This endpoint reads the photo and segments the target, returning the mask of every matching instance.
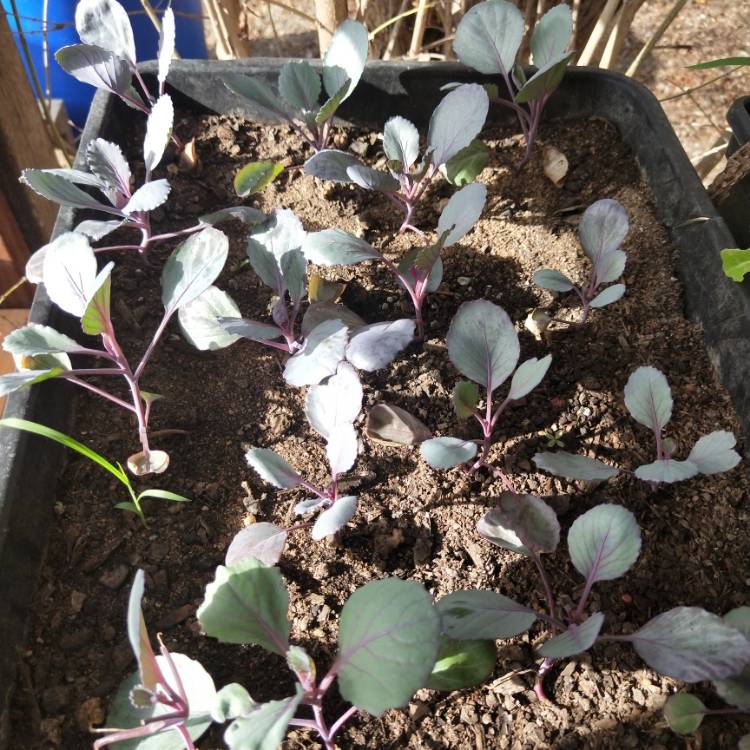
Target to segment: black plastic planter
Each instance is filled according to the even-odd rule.
[[[723,276],[719,251],[733,244],[732,237],[716,212],[657,101],[646,88],[621,75],[590,69],[571,69],[546,110],[546,117],[579,118],[599,117],[613,122],[643,170],[655,194],[657,215],[679,248],[679,271],[686,291],[687,315],[703,325],[707,350],[734,402],[745,434],[750,436],[750,384],[746,363],[750,361],[750,301],[742,287]],[[4,602],[0,616],[0,683],[2,691],[0,746],[7,741],[7,700],[13,684],[18,649],[23,643],[28,609],[31,603],[53,511],[57,479],[64,460],[63,451],[50,441],[4,429],[0,433],[0,601]],[[401,113],[423,128],[432,110],[444,94],[440,86],[453,81],[483,80],[476,73],[456,64],[410,64],[377,62],[369,64],[355,93],[343,106],[341,115],[353,122],[380,130],[387,117]],[[180,61],[172,65],[169,81],[178,108],[224,113],[242,108],[220,79],[224,73],[239,72],[274,81],[284,60],[253,60],[234,62]],[[62,383],[51,382],[10,396],[5,416],[21,417],[64,430],[72,430],[74,403],[71,390]],[[95,99],[82,139],[82,148],[97,135],[118,142],[134,118],[143,117],[102,92]],[[52,309],[42,288],[36,294],[31,320],[65,329],[65,317]],[[55,232],[69,231],[73,225],[73,210],[62,209]],[[499,120],[509,117],[506,109],[495,106],[490,117]],[[153,66],[146,64],[144,73],[153,72]]]

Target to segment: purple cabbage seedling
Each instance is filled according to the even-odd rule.
[[[68,336],[50,327],[33,323],[12,332],[3,341],[3,348],[15,356],[19,372],[0,376],[0,396],[54,377],[64,379],[105,398],[135,415],[142,450],[128,459],[128,468],[136,475],[164,472],[170,458],[164,451],[152,449],[149,444],[148,427],[152,404],[160,397],[141,388],[141,379],[155,349],[174,314],[209,288],[223,268],[228,254],[228,239],[221,231],[210,227],[200,233],[192,235],[176,249],[165,264],[162,275],[162,300],[165,310],[162,318],[137,366],[133,367],[118,342],[110,310],[112,261],[98,272],[95,253],[83,234],[73,232],[62,234],[48,245],[44,255],[40,278],[52,302],[66,312],[80,319],[84,334],[101,337],[103,349],[84,347]],[[89,381],[89,377],[99,378],[112,376],[124,378],[131,400],[125,400]],[[73,367],[69,355],[79,355],[106,360],[105,367]]]
[[[629,226],[627,212],[618,201],[610,199],[603,199],[593,203],[584,213],[579,224],[579,236],[584,252],[591,262],[592,270],[587,283],[578,286],[558,270],[544,268],[535,272],[532,279],[535,284],[544,289],[563,293],[573,291],[580,299],[583,308],[582,317],[576,325],[583,326],[587,321],[592,309],[598,309],[617,301],[624,295],[626,287],[621,283],[611,285],[600,291],[601,285],[613,282],[622,275],[628,257],[620,248],[628,232]]]
[[[423,442],[420,448],[421,456],[434,469],[450,469],[463,464],[469,474],[483,467],[489,468],[512,493],[516,491],[503,471],[487,462],[493,433],[500,417],[511,402],[526,396],[542,381],[551,363],[551,354],[541,359],[531,358],[517,367],[520,351],[518,336],[511,320],[503,309],[486,300],[477,300],[462,304],[451,322],[447,337],[449,358],[458,371],[470,380],[458,381],[453,392],[453,406],[459,417],[473,417],[481,427],[483,438],[479,440],[444,437],[432,438]],[[513,375],[508,393],[496,407],[493,394],[508,378]],[[486,392],[484,408],[478,408],[480,385]]]
[[[589,650],[595,644],[605,642],[630,642],[638,654],[650,667],[667,676],[687,682],[726,680],[750,663],[750,642],[738,629],[715,615],[696,607],[679,606],[657,615],[633,633],[608,634],[602,633],[605,617],[603,612],[586,613],[590,595],[595,583],[620,579],[635,563],[641,550],[641,533],[634,515],[622,506],[610,504],[596,506],[576,519],[567,534],[567,546],[572,564],[585,581],[577,602],[567,607],[556,598],[542,562],[542,555],[552,553],[558,548],[560,528],[555,512],[538,497],[506,493],[500,500],[500,505],[486,514],[477,525],[478,532],[493,544],[532,559],[538,571],[547,607],[546,613],[524,605],[493,591],[467,590],[454,592],[437,602],[445,635],[455,640],[472,639],[506,639],[521,635],[539,619],[550,628],[552,636],[538,650],[543,659],[537,673],[535,692],[542,701],[546,699],[543,684],[544,675],[555,662]]]
[[[486,91],[479,84],[463,84],[446,95],[433,112],[428,131],[426,151],[419,165],[414,167],[419,155],[419,135],[415,126],[403,117],[393,117],[386,122],[383,135],[388,171],[381,171],[365,165],[350,153],[334,150],[322,150],[307,160],[304,168],[307,173],[318,178],[340,183],[354,183],[365,189],[379,191],[405,212],[399,232],[410,230],[423,234],[412,223],[415,209],[438,171],[450,176],[457,185],[470,181],[481,171],[487,158],[481,159],[481,149],[473,142],[485,124],[489,103]]]
[[[274,121],[286,121],[317,153],[329,146],[334,115],[340,106],[354,91],[364,70],[368,51],[368,32],[361,23],[347,19],[336,30],[326,53],[320,74],[306,61],[295,61],[284,64],[278,77],[278,94],[258,78],[237,74],[226,75],[223,82],[231,91],[250,103],[254,110]],[[237,173],[234,182],[236,191],[241,196],[260,191],[283,171],[283,164],[270,161],[249,163]],[[318,102],[324,88],[327,99],[322,105]]]
[[[550,97],[557,88],[574,53],[569,50],[573,36],[572,10],[565,4],[557,5],[546,13],[535,26],[530,41],[532,61],[538,70],[527,80],[522,66],[515,62],[524,35],[525,23],[521,10],[508,0],[486,0],[469,9],[458,24],[453,48],[460,61],[483,74],[503,76],[508,99],[501,98],[496,87],[492,87],[493,100],[512,109],[516,113],[526,141],[527,149],[521,166],[530,159],[544,108]]]
[[[380,251],[365,241],[339,229],[330,229],[308,234],[302,246],[302,252],[309,261],[324,266],[351,265],[367,260],[375,260],[385,263],[409,296],[415,312],[418,339],[424,339],[424,323],[422,311],[427,294],[436,290],[441,283],[443,274],[442,251],[462,239],[473,227],[484,208],[486,197],[486,187],[479,183],[473,183],[462,188],[451,197],[440,215],[437,228],[437,239],[433,244],[412,249],[398,262],[391,261]]]
[[[634,419],[651,430],[654,434],[656,460],[638,467],[632,472],[636,478],[654,484],[679,482],[700,474],[709,475],[731,470],[740,462],[741,457],[734,449],[736,441],[734,435],[727,431],[716,431],[702,437],[695,443],[686,460],[672,458],[678,446],[673,439],[663,437],[663,431],[671,418],[673,402],[670,388],[664,373],[653,367],[640,367],[631,374],[625,387],[625,406]],[[584,456],[559,451],[537,453],[532,459],[540,469],[570,479],[585,481],[604,481],[627,471]]]

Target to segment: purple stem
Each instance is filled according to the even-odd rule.
[[[346,722],[356,714],[358,710],[356,706],[351,706],[348,710],[337,719],[331,727],[329,732],[329,736],[332,740],[335,735],[342,727]]]
[[[113,395],[87,382],[70,375],[62,374],[61,377],[110,401],[125,409],[135,412],[133,405],[128,403]]]

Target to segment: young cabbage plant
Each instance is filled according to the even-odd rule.
[[[672,458],[678,447],[674,439],[662,436],[664,429],[671,418],[673,403],[670,387],[664,374],[654,367],[644,366],[636,369],[630,376],[625,387],[624,396],[625,406],[634,419],[651,430],[654,434],[656,460],[638,467],[632,473],[636,478],[654,484],[680,482],[699,474],[708,475],[729,471],[740,462],[741,457],[734,449],[736,442],[734,435],[727,431],[715,431],[698,439],[685,461]],[[604,481],[622,473],[631,474],[627,470],[612,466],[591,458],[562,451],[537,453],[532,460],[541,469],[569,479],[585,481]]]
[[[250,264],[257,274],[276,294],[271,310],[274,324],[242,318],[238,305],[224,292],[213,286],[180,311],[179,318],[183,332],[190,342],[201,350],[222,348],[244,338],[293,355],[287,360],[284,370],[285,381],[296,386],[315,385],[336,372],[340,362],[347,361],[360,370],[371,371],[387,366],[398,353],[413,340],[414,322],[406,319],[368,325],[358,316],[343,305],[329,302],[317,302],[308,306],[298,327],[299,315],[306,295],[307,261],[300,248],[305,240],[305,233],[298,218],[290,210],[280,209],[248,239],[247,253]]]
[[[750,666],[737,665],[735,672],[725,679],[714,679],[712,684],[715,691],[730,707],[710,709],[696,696],[686,693],[678,693],[668,699],[664,708],[664,715],[671,729],[678,734],[691,734],[697,731],[706,716],[750,716]],[[750,642],[750,607],[742,606],[731,610],[722,619],[727,625],[736,629]],[[750,733],[739,740],[739,750],[745,750],[750,742]]]
[[[347,19],[336,29],[324,59],[320,74],[306,61],[294,61],[284,64],[278,77],[278,94],[258,78],[237,74],[226,75],[223,82],[231,91],[249,102],[255,110],[274,121],[285,121],[317,152],[327,148],[330,140],[334,115],[340,106],[354,91],[364,70],[368,51],[368,32],[361,23]],[[248,163],[236,174],[234,183],[237,193],[241,196],[260,191],[283,171],[283,164],[270,161]],[[323,88],[327,97],[322,106],[319,101]]]
[[[377,260],[385,263],[409,296],[414,308],[418,340],[424,339],[424,323],[422,311],[427,294],[436,290],[441,283],[443,274],[442,251],[462,239],[473,227],[484,208],[486,197],[486,187],[479,183],[473,183],[462,188],[451,197],[442,212],[438,221],[436,241],[430,245],[413,248],[398,262],[391,261],[381,252],[365,241],[339,229],[330,229],[308,234],[302,246],[302,252],[309,261],[324,266],[351,265],[367,260]]]
[[[127,11],[117,0],[80,0],[76,8],[75,26],[82,43],[62,47],[55,54],[55,59],[63,70],[80,81],[116,95],[129,106],[150,115],[165,91],[166,80],[171,62],[175,52],[175,16],[169,4],[161,17],[157,67],[158,93],[151,94],[137,67],[135,40]],[[170,134],[173,141],[180,148],[179,140]],[[133,85],[134,76],[140,92]]]
[[[560,83],[574,52],[569,50],[573,36],[572,14],[568,5],[563,3],[552,8],[538,22],[534,28],[530,41],[532,61],[538,70],[528,79],[522,66],[515,61],[524,35],[525,25],[523,14],[516,5],[506,0],[485,0],[467,11],[458,25],[453,46],[456,54],[461,62],[486,75],[501,75],[509,98],[501,98],[496,86],[489,87],[494,101],[512,109],[517,115],[527,146],[521,166],[527,162],[531,156],[545,105]]]
[[[482,429],[482,440],[476,440],[447,437],[430,438],[421,444],[420,451],[425,461],[434,469],[450,469],[464,464],[469,474],[483,467],[489,468],[511,492],[516,492],[508,478],[499,468],[491,465],[487,460],[492,444],[492,436],[498,421],[509,404],[528,395],[543,379],[551,363],[551,354],[541,359],[531,358],[517,367],[520,351],[518,336],[508,315],[502,308],[486,300],[476,300],[462,304],[451,322],[447,337],[448,355],[455,368],[469,380],[458,381],[453,392],[453,406],[459,418],[474,417]],[[507,396],[495,407],[494,391],[506,381],[513,374]],[[484,407],[479,408],[479,385],[486,390]]]
[[[15,356],[20,371],[0,376],[0,396],[54,377],[64,379],[105,398],[135,415],[142,450],[127,459],[128,468],[136,475],[164,472],[169,464],[169,455],[164,451],[150,449],[148,427],[152,404],[161,396],[142,389],[141,379],[155,349],[175,313],[198,296],[213,283],[223,268],[228,254],[228,238],[220,231],[210,227],[200,233],[192,235],[176,249],[165,264],[162,275],[162,301],[166,310],[137,366],[133,367],[117,340],[110,307],[112,261],[98,272],[96,257],[86,237],[74,232],[62,234],[50,244],[44,256],[41,280],[51,301],[66,312],[80,319],[83,332],[91,336],[101,336],[103,349],[89,348],[51,327],[32,323],[10,333],[3,341],[3,348]],[[127,384],[131,400],[125,400],[87,379],[120,376]],[[73,367],[69,355],[80,355],[105,360],[105,367]]]
[[[538,650],[543,659],[537,673],[535,692],[542,701],[546,699],[543,684],[544,675],[556,661],[577,655],[602,642],[629,642],[648,665],[660,673],[685,682],[728,679],[750,664],[750,642],[736,627],[717,616],[697,607],[679,606],[657,615],[633,633],[609,634],[602,631],[605,619],[604,612],[587,612],[587,606],[594,583],[619,579],[636,563],[641,547],[641,532],[634,515],[622,506],[611,504],[598,505],[577,518],[569,529],[566,541],[571,562],[585,582],[577,602],[567,607],[563,602],[576,600],[556,596],[542,562],[542,555],[556,552],[560,537],[560,527],[555,512],[538,497],[506,493],[500,500],[499,506],[488,512],[478,523],[478,532],[491,543],[531,559],[538,570],[546,604],[546,612],[524,605],[493,591],[467,590],[454,592],[437,602],[445,634],[452,639],[505,639],[515,637],[528,630],[539,619],[548,626],[552,636]]]
[[[305,163],[305,172],[318,178],[340,183],[354,183],[365,189],[379,191],[404,211],[404,219],[399,231],[411,230],[422,234],[412,223],[415,210],[437,172],[442,171],[456,184],[462,185],[473,180],[486,164],[486,153],[474,141],[483,127],[488,113],[489,101],[486,91],[479,84],[464,84],[447,94],[433,112],[429,126],[426,151],[419,165],[415,167],[419,154],[419,135],[415,126],[403,117],[393,117],[386,122],[383,135],[388,171],[381,171],[365,165],[350,153],[329,149],[318,152]]]
[[[579,236],[584,252],[591,262],[592,270],[588,281],[580,286],[576,285],[566,276],[557,270],[544,268],[535,272],[532,279],[535,284],[544,289],[563,293],[573,291],[580,299],[583,308],[582,317],[576,325],[583,326],[588,320],[591,310],[604,307],[618,300],[624,295],[626,287],[623,283],[613,284],[600,291],[601,285],[613,282],[623,274],[627,258],[625,253],[620,247],[628,232],[629,226],[627,212],[617,200],[602,199],[589,206],[582,216],[579,227]]]

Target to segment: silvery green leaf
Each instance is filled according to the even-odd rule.
[[[635,476],[643,481],[672,483],[686,480],[694,476],[699,473],[698,467],[689,460],[681,461],[673,459],[659,459],[651,463],[637,467],[634,472]]]
[[[283,699],[255,705],[247,714],[235,719],[225,731],[223,738],[229,750],[277,750],[284,738],[290,722],[295,714],[303,696],[301,687],[295,696]]]
[[[725,614],[723,618],[725,623],[738,630],[750,641],[750,606],[741,606],[731,610]]]
[[[590,205],[583,214],[578,229],[581,242],[585,253],[596,267],[600,258],[609,253],[620,248],[627,234],[629,225],[627,212],[618,201],[611,199],[601,199]]]
[[[299,218],[290,209],[277,209],[266,222],[253,231],[247,245],[254,243],[261,245],[280,262],[282,257],[289,251],[300,248],[303,244],[306,234]]]
[[[217,692],[215,702],[211,712],[211,717],[214,722],[219,723],[223,723],[244,715],[250,712],[256,704],[245,688],[237,683],[232,683],[227,685]]]
[[[58,244],[69,242],[68,235],[76,235],[76,232],[67,232],[57,236],[54,240],[40,248],[30,256],[25,268],[25,274],[30,284],[40,284],[44,282],[43,273],[44,261],[50,248]]]
[[[437,231],[438,237],[448,230],[449,233],[443,244],[446,249],[464,237],[473,227],[484,209],[487,191],[486,187],[480,183],[472,183],[465,186],[452,195],[439,217]]]
[[[269,86],[260,80],[239,74],[229,74],[222,77],[224,83],[231,91],[252,103],[259,114],[272,120],[285,119],[290,115],[283,101],[279,99]]]
[[[243,222],[248,225],[252,225],[264,222],[269,218],[262,211],[248,206],[236,206],[218,210],[214,212],[200,216],[197,221],[200,223],[214,226],[218,223],[232,219],[236,219]]]
[[[148,212],[163,204],[167,199],[171,190],[169,182],[165,179],[160,179],[146,183],[136,190],[126,205],[122,207],[122,211],[126,216],[136,212]]]
[[[307,234],[302,245],[302,252],[309,261],[316,264],[325,266],[342,265],[351,265],[368,259],[378,259],[382,257],[379,252],[365,241],[356,237],[349,233],[339,229],[328,229],[321,231]]]
[[[87,238],[83,235],[74,233],[66,233],[50,244],[44,258],[43,275],[47,292],[51,300],[60,308],[78,317],[82,316],[86,310],[90,296],[96,290],[97,270],[96,258]]]
[[[568,534],[568,545],[571,561],[578,572],[591,583],[618,578],[628,571],[637,560],[641,547],[641,532],[634,515],[622,506],[611,504],[605,504],[596,506],[577,518],[572,525]]]
[[[321,80],[319,74],[306,62],[302,61],[298,62],[291,61],[284,64],[279,75],[278,83],[279,91],[282,97],[292,108],[302,111],[310,111],[316,108],[321,91]]]
[[[448,93],[438,105],[431,116],[427,141],[433,164],[439,166],[445,163],[474,140],[483,128],[489,108],[489,100],[486,92],[480,84],[463,84],[456,89]]]
[[[501,74],[509,72],[513,65],[524,34],[524,18],[520,10],[513,4],[504,0],[488,0],[472,7],[467,11],[457,27],[453,46],[456,54],[461,62],[484,74]]]
[[[716,680],[712,683],[717,693],[721,698],[732,706],[746,712],[750,710],[750,667],[746,667],[740,673],[728,678],[721,680]]]
[[[18,371],[58,370],[59,371],[72,369],[72,364],[69,356],[65,353],[55,353],[32,356],[13,355],[14,362]]]
[[[536,67],[541,69],[567,51],[572,41],[573,25],[571,9],[567,4],[561,3],[544,14],[534,27],[530,42],[533,63]]]
[[[443,263],[441,257],[437,257],[431,269],[428,277],[426,289],[428,293],[433,293],[438,289],[442,281],[443,275]]]
[[[701,474],[708,475],[727,471],[735,467],[741,460],[740,455],[733,449],[736,443],[734,435],[727,431],[715,431],[699,439],[695,444],[687,460],[695,465]]]
[[[171,98],[168,94],[162,94],[153,106],[147,120],[146,131],[143,146],[144,163],[147,171],[153,171],[160,163],[167,145],[170,139],[174,120],[174,110]]]
[[[566,631],[547,641],[538,649],[540,654],[546,658],[556,659],[567,658],[586,651],[595,643],[604,621],[604,613],[598,612],[593,614],[579,625],[573,623],[569,625]]]
[[[158,50],[158,66],[157,79],[163,85],[166,80],[174,53],[175,49],[175,38],[176,34],[174,13],[170,5],[168,6],[161,18],[161,25]]]
[[[343,101],[348,95],[350,87],[350,82],[347,78],[342,84],[338,91],[327,99],[314,116],[313,120],[316,125],[322,125],[331,119]]]
[[[226,552],[225,565],[230,567],[252,557],[269,566],[273,566],[281,559],[288,534],[287,530],[266,522],[252,523],[239,531],[232,540]]]
[[[522,363],[516,370],[512,379],[508,398],[516,400],[522,398],[536,388],[546,374],[551,363],[552,355],[548,355],[540,359],[532,358]]]
[[[124,7],[116,0],[80,0],[76,6],[75,17],[76,30],[82,42],[100,47],[134,64],[136,63],[136,51],[133,33],[128,15]]]
[[[340,320],[353,332],[366,325],[364,320],[348,308],[341,304],[328,302],[319,302],[310,305],[305,312],[302,320],[301,329],[302,336],[306,338],[315,327],[326,320]]]
[[[279,297],[283,296],[284,288],[283,277],[279,263],[274,255],[265,247],[261,243],[255,242],[251,236],[248,240],[246,251],[251,267],[258,277],[269,287],[274,290]]]
[[[649,666],[667,676],[686,682],[697,682],[707,680],[722,680],[733,676],[750,662],[750,642],[739,631],[725,623],[721,618],[698,607],[677,607],[656,616],[634,633],[622,637],[632,642],[636,651]]]
[[[531,278],[534,284],[544,289],[560,292],[566,292],[571,291],[574,287],[573,282],[566,276],[560,272],[554,269],[548,269],[544,268],[535,272]]]
[[[568,52],[560,55],[538,71],[522,85],[516,96],[516,102],[520,104],[538,100],[548,96],[560,85],[568,65],[575,52]]]
[[[220,323],[220,319],[234,318],[241,321],[241,314],[239,308],[227,293],[212,285],[205,290],[201,295],[187,304],[179,308],[178,317],[181,330],[187,341],[201,351],[216,350],[227,347],[239,339],[239,335],[228,332],[224,326]]]
[[[142,602],[145,586],[145,578],[143,570],[139,569],[135,574],[129,595],[127,613],[127,633],[131,648],[138,664],[138,670],[141,686],[147,690],[151,691],[155,690],[162,675],[152,648],[142,612]]]
[[[299,351],[287,361],[284,371],[284,378],[289,384],[297,386],[314,385],[319,383],[325,378],[335,373],[340,363],[345,358],[345,351],[348,340],[348,328],[339,320],[329,320],[321,323],[312,330]]]
[[[304,170],[307,174],[320,179],[341,183],[351,183],[352,179],[348,173],[348,168],[354,166],[362,166],[361,162],[351,154],[333,149],[324,149],[311,156],[304,164]]]
[[[127,198],[130,194],[131,170],[119,146],[101,138],[96,138],[89,143],[86,152],[87,163],[90,170],[97,178],[103,187],[108,188],[110,192],[114,192],[115,196],[109,196],[113,204],[118,205],[115,197]]]
[[[86,303],[86,307],[81,318],[81,325],[84,332],[90,335],[99,335],[104,333],[111,324],[111,273],[115,263],[110,262],[99,272],[92,283]]]
[[[118,219],[109,221],[89,220],[85,220],[81,222],[75,227],[74,232],[87,236],[90,240],[95,241],[103,238],[123,225],[123,221]]]
[[[622,275],[626,266],[627,256],[622,250],[613,250],[600,256],[594,270],[596,278],[596,285],[606,284],[614,281]]]
[[[329,437],[326,446],[326,456],[333,476],[342,474],[350,470],[355,463],[358,453],[358,439],[357,434],[352,424],[345,424]]]
[[[229,243],[226,234],[212,227],[208,227],[192,235],[173,252],[163,268],[162,277],[162,301],[166,310],[175,310],[200,296],[208,287],[212,285],[221,272],[227,259]]]
[[[0,375],[0,397],[5,396],[17,390],[55,377],[65,370],[61,367],[56,367],[51,369],[22,371],[9,373],[4,375]]]
[[[407,172],[417,159],[419,154],[419,134],[416,127],[408,119],[398,116],[388,118],[385,124],[383,134],[383,145],[386,156],[389,161],[396,161],[400,163],[403,171]]]
[[[102,190],[106,188],[106,184],[94,173],[72,168],[54,168],[44,170],[45,174],[58,176],[63,178],[69,182],[80,185],[90,186]]]
[[[696,731],[700,726],[707,710],[704,704],[695,695],[684,693],[679,693],[669,697],[664,708],[664,716],[672,731],[679,734],[690,734]]]
[[[96,46],[85,44],[75,44],[62,47],[55,54],[55,59],[62,69],[79,81],[117,94],[126,93],[131,85],[132,73],[128,63],[111,52]]]
[[[303,480],[298,474],[283,458],[273,451],[265,448],[252,448],[244,455],[249,466],[255,470],[263,480],[280,489],[289,489],[299,486]]]
[[[500,307],[486,300],[476,300],[462,304],[451,322],[447,336],[448,353],[451,361],[461,374],[485,387],[490,394],[507,379],[514,369],[518,360],[520,349],[517,333],[507,313]]]
[[[532,459],[538,468],[555,475],[582,481],[604,481],[619,474],[619,469],[608,465],[598,460],[561,451],[555,452],[543,452],[535,454]]]
[[[537,554],[554,552],[559,543],[560,533],[560,526],[554,511],[539,498],[532,495],[514,495],[510,493],[503,493],[500,500],[500,506],[487,512],[477,524],[478,533],[493,544],[527,556],[533,556]]]
[[[440,437],[426,440],[420,445],[420,452],[425,461],[432,467],[436,469],[450,469],[467,462],[474,458],[477,452],[477,446],[474,442],[452,437]]]
[[[347,167],[346,172],[350,181],[367,190],[375,190],[383,192],[398,192],[400,188],[400,183],[388,173],[378,170],[372,168],[362,164],[355,164]]]
[[[337,372],[323,383],[311,386],[307,393],[305,404],[305,414],[311,426],[324,438],[328,439],[343,426],[353,424],[360,412],[362,406],[363,392],[359,378],[353,367],[346,362],[340,362]]]
[[[272,341],[284,335],[281,329],[274,325],[250,320],[242,318],[238,319],[233,317],[220,317],[218,320],[219,324],[228,334],[259,342]]]
[[[109,208],[89,195],[63,176],[52,170],[45,170],[27,169],[22,172],[20,181],[28,186],[38,194],[47,199],[64,206],[83,209],[105,210]]]
[[[357,496],[342,497],[335,501],[331,507],[319,514],[311,531],[312,539],[319,540],[334,534],[341,530],[351,519],[355,515],[358,504]]]
[[[281,257],[280,262],[281,271],[283,279],[291,300],[295,304],[299,303],[305,295],[306,288],[307,268],[307,261],[299,248],[287,252]]]
[[[296,515],[304,515],[312,512],[329,503],[328,498],[315,496],[301,501],[294,506],[293,511]]]
[[[398,353],[413,341],[415,324],[412,319],[401,319],[393,321],[368,325],[361,328],[352,334],[346,349],[346,359],[358,369],[370,372],[380,369],[391,363]]]
[[[278,568],[266,566],[255,558],[248,558],[230,567],[217,566],[215,578],[206,588],[204,601],[198,609],[197,616],[204,632],[224,643],[256,644],[269,651],[283,656],[287,650],[291,625],[287,617],[289,597]]]
[[[482,171],[489,160],[490,152],[488,147],[480,140],[474,139],[470,144],[459,151],[444,164],[440,166],[440,171],[448,182],[458,187],[473,183]]]
[[[630,376],[625,386],[624,393],[624,399],[626,407],[634,419],[658,434],[671,419],[673,402],[669,385],[663,373],[654,367],[647,366],[637,368]]]
[[[625,284],[616,284],[606,288],[601,292],[589,303],[592,308],[601,308],[621,299],[626,290]]]
[[[253,162],[247,164],[238,171],[234,178],[233,182],[236,192],[239,197],[245,197],[251,194],[260,192],[283,172],[284,167],[283,163],[266,160]]]
[[[348,80],[349,85],[341,101],[349,96],[358,83],[365,66],[368,50],[368,35],[367,30],[361,23],[351,20],[345,20],[336,29],[324,58],[322,75],[324,87],[330,98],[335,95]]]
[[[338,685],[341,696],[361,710],[379,717],[385,710],[405,706],[415,691],[426,684],[437,657],[441,640],[439,616],[434,607],[430,596],[420,583],[393,578],[369,582],[352,594],[341,611],[339,630],[339,653],[336,660],[338,668]]]
[[[11,354],[31,356],[63,352],[75,352],[82,348],[76,341],[50,327],[34,323],[30,323],[26,326],[14,330],[5,336],[2,342],[3,349]]]
[[[455,592],[439,600],[436,607],[442,618],[443,632],[449,637],[456,640],[499,639],[511,638],[529,629],[537,619],[536,612],[503,595],[491,591],[473,590],[465,590]]]

